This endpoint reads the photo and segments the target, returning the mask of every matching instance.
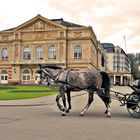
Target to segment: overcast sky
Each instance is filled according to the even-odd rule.
[[[133,53],[140,52],[140,0],[0,0],[0,30],[2,30],[15,27],[23,23],[39,14],[49,19],[58,18],[63,18],[64,20],[87,26],[92,26],[97,38],[101,43],[105,42],[106,43],[113,43],[115,46],[118,45],[122,48],[128,53],[133,52]],[[124,35],[126,39],[126,46],[125,44]]]

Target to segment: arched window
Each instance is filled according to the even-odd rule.
[[[82,48],[80,46],[76,46],[74,49],[74,59],[82,59]]]
[[[0,76],[1,81],[0,82],[4,84],[7,84],[8,82],[8,74],[6,70],[2,70],[1,73],[1,78]]]
[[[7,61],[8,59],[8,49],[7,48],[3,48],[1,53],[2,61]]]
[[[2,74],[8,74],[6,70],[2,70],[1,73]]]
[[[24,47],[23,54],[23,59],[26,60],[30,60],[31,58],[31,52],[30,48],[26,47],[25,49]]]
[[[56,47],[55,46],[51,46],[50,48],[49,46],[48,55],[48,59],[56,59]]]
[[[42,46],[38,46],[36,50],[36,57],[38,60],[42,60],[43,58],[43,47]]]
[[[30,71],[27,69],[26,68],[23,72],[23,74],[30,74]]]
[[[25,84],[29,84],[30,82],[31,77],[31,73],[30,70],[26,69],[22,72],[22,83]]]

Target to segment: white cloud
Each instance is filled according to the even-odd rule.
[[[113,43],[116,45],[120,45],[123,49],[123,36],[126,35],[127,39],[128,52],[135,52],[136,48],[140,53],[140,41],[139,43],[140,29],[139,27],[140,23],[140,17],[139,19],[140,11],[140,7],[139,9],[140,1],[138,0],[116,0],[118,1],[110,0],[87,0],[89,1],[83,0],[23,0],[25,1],[17,0],[0,0],[1,4],[0,5],[0,30],[11,28],[17,26],[39,14],[48,18],[63,18],[66,20],[87,26],[92,26],[94,30],[98,40],[102,41],[100,42],[107,41]]]

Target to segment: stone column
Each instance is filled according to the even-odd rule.
[[[114,77],[114,86],[116,83],[116,75],[112,76]]]
[[[123,85],[123,75],[121,75],[120,78],[121,78],[120,81],[120,85]]]

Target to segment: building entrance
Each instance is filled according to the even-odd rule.
[[[2,70],[1,73],[0,79],[0,83],[5,84],[9,83],[8,82],[8,74],[6,70]]]

